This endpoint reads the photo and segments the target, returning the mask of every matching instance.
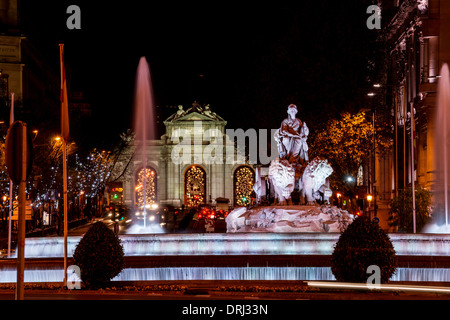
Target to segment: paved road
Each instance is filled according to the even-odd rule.
[[[222,292],[212,288],[198,288],[192,287],[184,293],[178,292],[123,291],[105,290],[98,291],[92,290],[69,290],[57,289],[53,290],[25,289],[25,300],[202,300],[225,301],[247,301],[248,303],[257,304],[267,300],[368,300],[450,300],[450,294],[445,294],[410,292],[402,292],[400,291],[390,292],[351,290],[322,290],[302,292]],[[14,290],[0,289],[0,300],[14,300],[15,296]]]
[[[243,300],[259,300],[259,298],[254,296],[249,295],[244,297],[242,295],[236,296],[221,296],[209,294],[187,295],[172,293],[158,293],[152,292],[144,293],[110,292],[86,291],[50,290],[25,290],[25,300]],[[12,290],[0,290],[0,300],[15,300],[15,292]]]
[[[96,219],[86,224],[72,229],[68,231],[69,236],[78,236],[82,235],[87,232],[87,230],[91,227],[94,222],[100,221],[104,222],[110,229],[114,230],[114,222],[109,219]],[[130,232],[133,228],[133,222],[121,221],[123,222],[119,222],[119,234],[126,234]],[[226,224],[224,220],[216,222],[216,227],[215,232],[222,233],[226,233]],[[203,226],[201,224],[195,225],[195,222],[191,224],[190,229],[186,232],[193,232],[197,233],[200,232],[204,232]]]

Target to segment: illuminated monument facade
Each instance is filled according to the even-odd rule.
[[[123,153],[112,175],[112,181],[122,182],[123,188],[123,201],[125,205],[131,206],[138,205],[143,202],[144,193],[143,182],[147,181],[145,190],[147,202],[156,202],[162,205],[172,205],[176,207],[188,207],[200,204],[216,204],[216,199],[229,199],[229,205],[243,205],[242,200],[249,201],[252,197],[255,178],[255,171],[253,166],[246,164],[245,157],[239,156],[234,143],[226,134],[225,127],[227,123],[224,119],[211,110],[209,105],[203,106],[196,103],[186,110],[180,105],[177,112],[164,121],[166,132],[159,140],[148,140],[146,150],[147,163],[143,164],[139,149],[135,148],[133,144]]]

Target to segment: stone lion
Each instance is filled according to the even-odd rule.
[[[302,176],[299,180],[299,189],[303,197],[307,196],[306,197],[308,205],[312,205],[316,203],[315,201],[321,198],[320,193],[322,193],[326,203],[329,203],[329,197],[333,194],[329,186],[328,177],[332,174],[333,170],[327,159],[317,157],[309,163],[306,167]]]
[[[284,203],[288,201],[295,186],[295,168],[286,160],[282,160],[278,159],[271,162],[269,169],[269,173],[270,181],[274,189],[277,198],[279,203]]]

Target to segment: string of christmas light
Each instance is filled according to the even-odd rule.
[[[77,187],[75,189],[79,192],[83,191],[88,197],[94,197],[100,193],[105,187],[105,183],[109,177],[113,163],[109,152],[94,149],[89,155],[85,161],[80,161],[76,166],[80,168],[74,172],[70,177],[75,178],[75,173],[78,181]]]
[[[205,204],[205,196],[206,192],[205,183],[205,177],[206,175],[204,171],[201,167],[193,166],[188,169],[185,175],[185,204],[188,206],[196,206],[200,204]]]
[[[136,191],[136,200],[139,206],[144,205],[144,189],[145,191],[145,204],[152,204],[156,202],[156,173],[153,169],[149,168],[143,168],[138,172],[137,177],[137,184],[135,189]]]
[[[117,150],[112,152],[93,149],[86,158],[75,153],[77,148],[76,143],[72,142],[67,145],[68,151],[68,189],[70,197],[75,197],[82,193],[89,197],[94,198],[103,192],[106,183],[109,177],[117,155]],[[46,149],[44,144],[34,149],[32,174],[26,186],[27,196],[32,197],[32,202],[34,207],[38,207],[45,202],[58,199],[62,193],[62,140],[53,138]],[[6,166],[5,149],[6,132],[1,132],[0,137],[0,199],[7,202],[9,198],[9,177]]]
[[[236,202],[238,206],[244,206],[248,204],[251,198],[253,191],[253,187],[255,178],[254,173],[250,168],[244,166],[238,168],[235,172],[235,177],[234,186]]]

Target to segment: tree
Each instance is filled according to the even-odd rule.
[[[122,271],[124,264],[124,253],[121,241],[115,233],[107,227],[104,223],[99,221],[94,224],[83,237],[77,245],[73,256],[75,264],[80,268],[81,274],[81,279],[88,288],[94,289],[104,287],[116,276]]]
[[[34,147],[33,170],[34,175],[40,177],[40,187],[36,194],[42,195],[50,193],[53,190],[58,190],[59,193],[62,193],[62,183],[63,179],[62,174],[62,150],[63,143],[61,139],[52,139],[49,145],[39,145]],[[69,160],[77,148],[75,143],[71,142],[67,144],[67,153]]]
[[[412,194],[412,189],[409,188],[405,190],[400,190],[399,195],[391,200],[389,215],[389,225],[398,228],[399,231],[409,232],[413,232],[413,225]],[[419,232],[429,221],[431,217],[431,192],[428,190],[420,187],[415,190],[416,230]]]
[[[355,219],[340,236],[331,257],[331,269],[337,281],[352,282],[367,282],[370,275],[367,273],[370,266],[377,266],[380,270],[380,283],[387,283],[397,268],[397,261],[394,248],[388,236],[380,227],[377,223],[371,221],[369,217],[362,216]]]
[[[321,156],[327,158],[331,164],[334,171],[330,178],[332,189],[345,191],[349,197],[354,197],[356,184],[347,182],[346,177],[357,177],[358,169],[364,162],[370,160],[370,156],[374,150],[374,136],[375,138],[376,152],[382,153],[389,149],[391,145],[390,130],[382,114],[377,114],[375,120],[375,131],[374,129],[372,116],[363,111],[356,114],[352,114],[347,112],[342,113],[339,119],[331,119],[325,127],[318,132],[311,134],[310,144],[311,148],[311,153],[310,158],[317,156]]]
[[[71,178],[70,190],[76,193],[83,191],[86,196],[92,198],[102,193],[106,182],[110,175],[114,160],[112,155],[109,151],[93,149],[88,155],[83,157],[75,154],[75,163],[70,173]]]

